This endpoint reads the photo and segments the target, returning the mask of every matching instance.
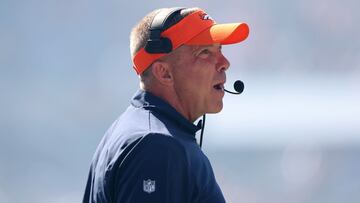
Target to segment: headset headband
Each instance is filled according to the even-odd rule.
[[[167,28],[170,27],[170,23],[175,21],[176,22],[177,22],[176,17],[181,18],[180,13],[183,8],[177,8],[174,8],[169,11],[167,10],[163,10],[158,13],[154,18],[152,22],[149,31],[150,29],[150,34],[149,38],[145,47],[146,52],[153,54],[156,53],[170,53],[172,50],[172,45],[171,40],[165,37],[161,37],[161,33]]]

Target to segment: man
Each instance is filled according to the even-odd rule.
[[[144,17],[132,31],[130,38],[130,46],[134,68],[140,78],[140,89],[134,96],[128,109],[117,119],[106,133],[96,151],[91,166],[83,202],[122,202],[161,203],[165,202],[178,203],[196,202],[207,203],[220,203],[225,201],[221,191],[215,179],[210,163],[197,144],[195,134],[201,127],[192,123],[206,113],[219,113],[223,106],[222,99],[224,95],[225,72],[229,67],[229,63],[220,50],[222,45],[241,42],[248,36],[249,30],[245,23],[223,24],[216,24],[205,12],[198,8],[171,8],[155,10]]]

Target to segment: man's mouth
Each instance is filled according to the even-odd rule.
[[[215,89],[219,91],[224,91],[224,83],[219,83],[217,84],[216,84],[212,87]]]

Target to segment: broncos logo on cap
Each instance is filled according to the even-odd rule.
[[[215,20],[208,15],[209,14],[204,13],[203,13],[200,15],[201,19],[206,20]]]

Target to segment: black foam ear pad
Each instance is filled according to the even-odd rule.
[[[172,44],[171,40],[167,38],[161,37],[161,33],[166,29],[168,28],[171,21],[174,17],[174,16],[178,15],[183,8],[174,8],[170,10],[161,11],[155,16],[152,22],[149,31],[150,29],[150,36],[148,41],[144,48],[146,52],[153,54],[160,53],[167,53],[171,52],[173,47]]]
[[[153,40],[149,39],[145,47],[145,51],[152,54],[159,53],[170,53],[172,50],[172,43],[170,39],[161,37],[160,40]]]

